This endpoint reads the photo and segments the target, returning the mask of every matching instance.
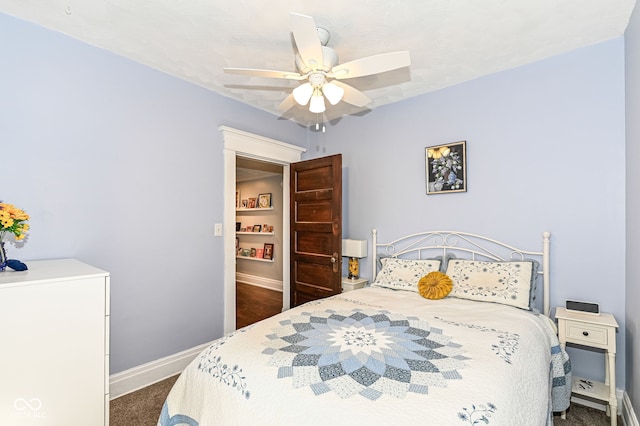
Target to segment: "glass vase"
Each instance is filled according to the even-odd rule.
[[[0,272],[5,271],[5,270],[7,266],[7,258],[4,243],[5,245],[4,241],[0,241]]]

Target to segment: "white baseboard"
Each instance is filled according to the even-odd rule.
[[[177,353],[164,358],[141,365],[122,372],[111,375],[109,380],[110,386],[110,399],[114,399],[153,384],[182,372],[191,361],[202,351],[208,347],[211,343],[208,343]]]
[[[633,408],[629,397],[626,390],[623,395],[622,414],[623,421],[626,426],[639,426],[638,419]]]
[[[242,273],[236,273],[236,281],[239,282],[256,286],[264,288],[281,292],[283,291],[283,282],[281,281],[258,276]]]

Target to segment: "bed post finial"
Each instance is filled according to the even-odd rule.
[[[543,255],[542,259],[543,263],[542,268],[544,272],[543,279],[543,313],[548,317],[550,313],[550,272],[549,268],[550,252],[550,239],[551,233],[546,230],[543,234]]]
[[[373,258],[371,262],[372,266],[371,271],[372,269],[372,274],[370,283],[371,283],[376,280],[375,279],[377,272],[377,232],[376,228],[372,228],[372,248]]]

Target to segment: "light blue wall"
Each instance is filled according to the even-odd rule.
[[[0,171],[0,198],[28,211],[32,230],[23,248],[8,247],[10,257],[24,259],[75,257],[111,272],[111,370],[112,374],[201,344],[223,335],[223,238],[214,238],[214,223],[222,222],[223,178],[222,138],[217,126],[226,125],[306,147],[306,129],[123,58],[28,23],[0,14],[0,141],[2,156]]]
[[[626,328],[625,333],[627,345],[626,353],[627,359],[627,369],[626,380],[627,388],[632,404],[637,412],[640,408],[640,311],[637,304],[640,299],[640,272],[637,267],[637,260],[640,256],[640,169],[638,165],[640,161],[640,100],[640,9],[636,6],[625,34],[626,72],[626,145],[627,182],[626,239],[627,248],[626,305]]]
[[[602,311],[614,313],[624,331],[625,309],[625,209],[624,46],[622,37],[603,43],[374,110],[364,117],[344,119],[324,134],[316,134],[310,148],[312,155],[318,145],[329,153],[342,152],[349,188],[347,199],[349,238],[370,238],[370,228],[377,227],[383,242],[420,229],[457,229],[489,235],[525,248],[541,248],[542,231],[552,232],[551,307],[563,305],[566,298],[599,302]],[[467,140],[468,172],[468,193],[425,196],[425,146]],[[599,379],[603,376],[603,355],[570,349],[576,373]],[[624,389],[624,335],[622,331],[618,336],[618,386]],[[368,257],[363,275],[370,275]]]

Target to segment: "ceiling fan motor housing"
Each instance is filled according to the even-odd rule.
[[[311,60],[312,63],[306,64],[304,62],[297,52],[295,56],[295,61],[296,67],[301,74],[307,74],[311,72],[320,70],[328,72],[334,67],[338,64],[339,60],[338,56],[335,50],[331,48],[326,46],[322,46],[322,64],[318,64]]]

